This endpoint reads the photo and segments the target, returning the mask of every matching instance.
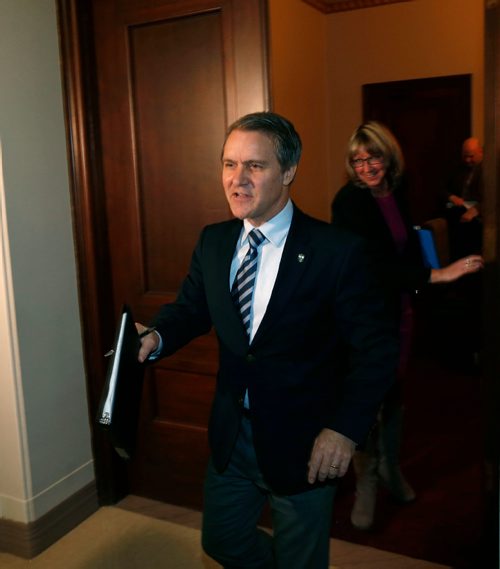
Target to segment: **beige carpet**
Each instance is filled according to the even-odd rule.
[[[200,533],[197,529],[113,507],[102,507],[93,515],[47,550],[32,560],[25,560],[9,555],[0,553],[0,569],[221,569],[219,565],[203,554],[200,544]],[[329,569],[369,568],[374,569],[430,569],[443,567],[425,561],[415,560],[369,548],[332,540],[332,552],[338,565]]]
[[[201,550],[199,531],[166,521],[157,520],[113,507],[102,507],[93,515],[47,550],[31,561],[23,560],[13,556],[0,554],[0,569],[7,569],[179,569],[216,569],[221,567],[204,556]]]

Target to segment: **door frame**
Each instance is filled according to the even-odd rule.
[[[69,172],[77,262],[79,295],[88,404],[98,497],[101,504],[114,504],[128,493],[128,471],[126,463],[114,452],[106,436],[96,425],[96,417],[103,381],[106,374],[106,362],[103,356],[103,346],[111,345],[114,337],[115,319],[113,310],[110,267],[110,254],[107,230],[103,170],[101,160],[101,142],[99,136],[98,94],[91,8],[89,0],[56,0],[58,17],[65,117],[66,121]],[[236,66],[242,69],[262,69],[262,74],[252,93],[238,91],[234,101],[228,103],[228,119],[231,123],[239,115],[250,111],[256,96],[261,98],[262,110],[269,109],[271,98],[269,76],[267,31],[268,23],[267,0],[256,0],[252,3],[242,4],[233,20],[233,34],[249,38],[259,38],[263,47],[260,53],[247,49],[237,49],[233,55]]]
[[[499,558],[499,513],[500,505],[499,496],[500,482],[499,469],[500,435],[500,354],[500,294],[500,236],[499,232],[500,222],[500,27],[500,0],[485,0],[485,124],[483,172],[485,181],[483,214],[484,232],[485,281],[482,311],[485,337],[483,390],[485,467],[486,471],[485,482],[485,544],[498,566]]]
[[[114,334],[113,307],[111,300],[109,249],[106,231],[107,223],[105,211],[97,106],[95,58],[92,40],[93,29],[88,4],[85,0],[57,0],[58,22],[59,27],[69,166],[70,189],[73,208],[73,224],[74,228],[84,359],[86,373],[87,397],[98,496],[101,504],[114,503],[127,493],[127,474],[125,465],[112,451],[105,438],[95,427],[95,418],[100,395],[95,388],[97,382],[92,378],[105,376],[106,370],[102,350],[103,345],[110,345]]]
[[[430,219],[442,215],[442,194],[451,170],[450,165],[454,165],[460,155],[463,141],[471,135],[472,114],[471,110],[472,74],[454,74],[456,75],[435,76],[393,81],[366,83],[362,87],[363,121],[372,120],[380,121],[391,129],[401,146],[405,160],[405,171],[410,181],[408,197],[412,220],[420,225]],[[429,137],[427,124],[425,129],[416,128],[414,119],[409,125],[409,117],[428,112],[429,121],[435,120],[432,126],[440,133],[439,138]]]

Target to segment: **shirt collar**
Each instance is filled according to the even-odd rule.
[[[277,247],[281,246],[289,231],[291,225],[293,214],[293,205],[290,198],[283,209],[271,219],[267,221],[258,228],[262,233],[273,245]],[[247,240],[248,234],[251,231],[256,228],[246,219],[243,222],[243,233],[241,239],[242,244]]]

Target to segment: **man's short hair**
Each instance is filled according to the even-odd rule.
[[[283,172],[287,170],[291,167],[298,164],[301,155],[302,147],[302,143],[299,135],[290,121],[282,116],[272,112],[265,111],[252,113],[242,116],[231,124],[227,130],[224,142],[223,149],[229,136],[234,130],[253,131],[258,131],[263,133],[271,139],[274,145],[277,158]]]

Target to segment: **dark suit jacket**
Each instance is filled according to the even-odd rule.
[[[230,266],[242,225],[241,221],[233,220],[209,226],[203,230],[193,255],[189,273],[175,302],[162,307],[153,323],[163,338],[163,356],[172,353],[198,335],[206,333],[214,325],[220,347],[220,365],[209,427],[209,437],[214,465],[221,472],[227,464],[238,432],[244,393],[248,389],[251,408],[254,443],[259,465],[268,484],[277,492],[290,494],[308,489],[307,466],[315,437],[325,427],[336,430],[357,442],[363,441],[374,421],[379,405],[394,376],[398,351],[395,328],[385,314],[382,300],[368,277],[360,243],[356,237],[336,230],[326,223],[311,218],[295,208],[275,285],[263,320],[250,345],[229,291]],[[341,336],[354,347],[355,365],[347,378],[336,373],[336,344]]]
[[[412,293],[427,286],[430,274],[430,269],[424,267],[418,238],[412,224],[406,194],[407,189],[404,181],[394,189],[393,193],[407,230],[408,240],[403,251],[398,252],[390,230],[380,209],[368,188],[357,186],[351,182],[342,187],[336,195],[332,204],[332,222],[334,226],[353,232],[365,240],[372,267],[387,295],[387,300],[395,307],[396,315],[399,310],[401,293]]]
[[[467,201],[476,201],[479,205],[482,200],[484,182],[483,178],[482,163],[472,168],[462,163],[456,169],[450,177],[447,188],[446,201],[451,194],[461,197]]]

